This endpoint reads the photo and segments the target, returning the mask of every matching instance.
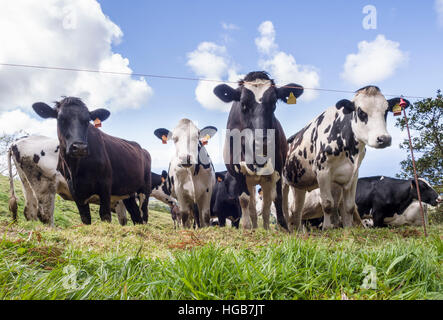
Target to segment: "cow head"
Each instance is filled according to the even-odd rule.
[[[172,132],[164,128],[160,128],[154,131],[154,134],[165,143],[171,140],[174,142],[176,151],[176,156],[181,167],[188,168],[198,163],[209,164],[209,159],[207,158],[207,154],[203,147],[208,141],[217,132],[217,128],[210,126],[204,127],[203,129],[199,130],[191,120],[182,118]]]
[[[419,178],[418,181],[420,192],[420,194],[422,202],[435,206],[441,201],[441,199],[438,194],[426,180],[422,178]],[[414,179],[411,179],[410,182],[412,195],[414,199],[418,199],[416,184]]]
[[[355,135],[356,139],[374,148],[384,148],[390,146],[392,139],[387,131],[386,124],[387,113],[392,111],[393,107],[400,102],[400,98],[395,98],[387,100],[385,98],[381,93],[379,88],[375,86],[368,86],[358,90],[352,101],[345,99],[341,100],[336,104],[336,108],[339,109],[343,108],[343,112],[346,114],[352,113],[353,118],[352,123],[352,128]],[[409,101],[405,100],[407,108],[409,105]]]
[[[102,121],[106,120],[111,113],[105,109],[97,109],[93,111],[89,111],[85,104],[78,98],[71,97],[67,97],[56,103],[56,107],[52,108],[45,103],[41,102],[34,103],[32,107],[37,114],[43,118],[53,118],[57,119],[57,127],[60,144],[66,148],[66,155],[77,158],[86,156],[88,153],[88,145],[87,134],[89,129],[94,127],[89,122],[98,119]]]
[[[226,171],[221,171],[223,172],[216,172],[215,174],[217,183],[218,183],[222,184],[224,188],[223,187],[224,192],[223,197],[224,199],[232,202],[237,200],[239,196],[240,196],[242,192],[242,187],[241,189],[240,185],[234,177]]]
[[[248,73],[241,81],[240,80],[237,90],[225,84],[221,84],[214,88],[214,93],[218,98],[227,103],[233,102],[232,109],[237,112],[235,121],[241,123],[238,129],[245,130],[246,127],[251,135],[244,140],[253,140],[246,143],[250,145],[247,152],[253,148],[258,153],[257,146],[252,147],[258,137],[255,135],[260,133],[263,146],[268,146],[268,143],[274,143],[274,141],[268,141],[268,134],[275,132],[270,130],[276,130],[274,113],[276,108],[276,104],[279,99],[286,103],[295,103],[295,101],[303,92],[303,86],[293,83],[281,87],[277,87],[272,79],[270,79],[267,73],[262,71]],[[254,163],[261,166],[261,163],[255,163],[256,157]],[[242,142],[243,148],[247,146]],[[227,129],[236,129],[231,127]],[[263,148],[263,154],[265,153]]]

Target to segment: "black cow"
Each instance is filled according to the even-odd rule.
[[[219,226],[223,228],[226,224],[226,219],[230,219],[234,227],[238,228],[240,220],[242,214],[239,199],[241,192],[235,178],[226,171],[221,172],[216,172],[216,182],[213,188],[210,206],[211,217],[217,217]]]
[[[250,228],[252,219],[252,227],[257,229],[257,217],[255,199],[255,185],[260,184],[264,191],[263,210],[263,224],[265,229],[269,229],[269,214],[272,200],[276,205],[278,223],[287,230],[287,224],[284,217],[282,207],[282,184],[281,175],[288,148],[285,134],[281,125],[274,114],[278,98],[285,103],[291,103],[303,93],[303,87],[297,84],[290,84],[279,88],[265,71],[249,72],[239,83],[238,88],[234,89],[226,84],[218,85],[214,90],[214,94],[224,102],[233,102],[227,123],[227,131],[224,148],[224,160],[228,171],[236,180],[243,192],[251,197],[242,195],[240,202],[242,209],[243,218],[245,227]]]
[[[375,227],[381,227],[386,226],[384,223],[384,218],[389,217],[393,217],[395,213],[401,215],[414,199],[418,199],[416,184],[414,179],[404,180],[381,176],[359,178],[357,185],[356,196],[356,202],[360,216],[372,215]],[[440,199],[436,191],[430,186],[428,182],[420,178],[419,185],[422,202],[435,206]]]
[[[123,199],[126,209],[130,212],[133,224],[147,222],[148,218],[148,204],[151,187],[151,159],[150,154],[135,142],[123,140],[106,134],[92,125],[89,121],[105,121],[111,113],[105,109],[98,109],[91,112],[79,98],[72,97],[67,97],[56,103],[55,109],[42,102],[33,104],[34,111],[43,118],[53,118],[57,119],[58,138],[60,143],[60,156],[58,168],[67,181],[71,193],[78,208],[83,223],[87,224],[91,223],[90,209],[87,200],[97,194],[100,199],[100,217],[102,221],[111,221],[110,197]],[[134,196],[138,193],[144,195],[144,200],[141,206],[143,214],[143,220]]]

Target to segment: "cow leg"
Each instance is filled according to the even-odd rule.
[[[342,220],[343,227],[352,227],[353,225],[354,214],[356,205],[355,202],[356,189],[357,183],[357,179],[355,179],[355,180],[352,184],[349,189],[343,189],[343,197],[341,203],[340,209],[340,213]]]
[[[110,193],[104,193],[100,194],[100,206],[99,213],[101,220],[101,221],[110,222],[112,218],[111,213],[111,198]]]
[[[143,222],[142,218],[140,214],[140,210],[137,204],[134,196],[130,196],[132,197],[123,200],[123,202],[127,210],[130,214],[133,224],[142,224]]]
[[[54,208],[56,189],[56,183],[54,178],[48,178],[41,175],[39,182],[39,184],[35,183],[36,189],[36,194],[38,201],[38,208],[37,215],[40,221],[45,224],[49,224],[52,227],[54,224]]]
[[[266,183],[262,185],[261,185],[263,192],[262,216],[263,220],[263,226],[265,230],[269,230],[269,225],[271,206],[273,200],[273,194],[275,199],[275,191],[270,184]],[[280,204],[280,212],[282,218],[283,214],[281,210],[281,201]],[[277,211],[277,218],[278,216],[278,209]],[[254,208],[256,207],[254,204]],[[276,206],[277,208],[277,203]]]
[[[317,177],[318,182],[320,190],[321,204],[324,214],[324,218],[322,230],[333,228],[339,226],[339,215],[338,211],[339,201],[341,191],[341,187],[337,185],[333,185],[331,182],[331,178],[328,173],[321,174],[319,173]]]
[[[248,188],[250,194],[248,207],[253,229],[257,229],[258,227],[257,217],[256,206],[256,198],[255,200],[256,189],[255,185],[248,186]],[[270,204],[269,207],[268,214],[269,216],[270,210]],[[268,222],[269,224],[269,220],[268,218]]]
[[[385,225],[384,220],[385,215],[383,211],[379,209],[374,209],[372,215],[373,213],[373,221],[374,227],[386,227],[386,223]]]
[[[240,223],[244,229],[251,229],[252,225],[249,212],[249,196],[245,194],[247,193],[242,193],[239,199],[242,215]]]
[[[146,224],[148,223],[148,216],[149,218],[148,209],[149,197],[142,193],[141,193],[137,196],[139,196],[139,200],[141,215],[142,215],[143,223]]]
[[[286,230],[288,230],[287,222],[289,221],[287,218],[287,198],[288,194],[286,191],[286,200],[284,199],[282,191],[282,180],[280,179],[276,184],[276,196],[274,200],[277,216],[277,221],[280,226]],[[283,208],[286,204],[286,215]]]
[[[294,187],[290,187],[293,197],[294,201],[290,209],[291,211],[291,222],[290,231],[291,233],[294,229],[297,231],[301,231],[302,229],[302,212],[303,210],[306,193],[307,192],[303,189],[298,189]]]
[[[197,204],[200,218],[200,221],[201,227],[205,227],[210,225],[210,204],[212,192],[212,188],[208,188],[208,191],[203,194],[199,199]]]
[[[80,214],[81,220],[84,224],[89,225],[91,224],[91,217],[89,204],[83,204],[82,202],[76,201],[75,201]]]
[[[287,223],[288,225],[290,221],[289,216],[289,199],[288,197],[289,193],[289,189],[290,189],[289,185],[285,183],[285,184],[282,185],[282,208],[285,220]],[[289,230],[289,226],[287,225],[288,226],[288,230]]]
[[[127,223],[126,209],[122,201],[118,201],[115,207],[115,209],[120,225],[125,226]]]
[[[24,177],[20,174],[21,181],[23,186],[23,191],[25,200],[24,215],[27,221],[28,220],[36,220],[38,219],[37,215],[38,209],[38,200],[34,194],[34,193],[29,182],[26,177]]]

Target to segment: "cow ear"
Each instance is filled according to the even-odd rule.
[[[168,174],[166,170],[162,170],[161,177],[165,179],[167,178]]]
[[[297,98],[303,94],[304,90],[303,86],[293,83],[291,83],[276,89],[278,98],[279,99],[286,103],[291,104],[295,104],[295,98]]]
[[[101,121],[105,121],[110,115],[110,111],[109,111],[106,109],[101,108],[89,112],[90,115],[90,119],[93,121],[97,119],[98,119]]]
[[[240,91],[237,90],[228,85],[224,84],[223,84],[216,86],[213,91],[216,96],[224,102],[228,103],[234,101],[239,101],[241,96]]]
[[[218,131],[216,127],[212,126],[206,126],[200,130],[200,139],[207,138],[209,141],[209,138],[212,138],[217,132]]]
[[[163,128],[159,128],[154,131],[154,135],[160,139],[161,141],[162,139],[163,144],[166,144],[169,139],[171,138],[172,134],[168,129]]]
[[[351,101],[346,99],[342,99],[336,103],[336,108],[339,109],[343,108],[343,112],[346,114],[355,111],[355,104]]]
[[[50,106],[45,103],[41,102],[37,102],[32,105],[32,107],[37,114],[41,117],[45,119],[50,118],[57,118],[58,113],[57,112],[55,108],[51,108]]]
[[[394,98],[387,100],[388,104],[388,111],[393,112],[393,107],[398,104],[399,104],[401,100],[400,99],[402,98],[396,97],[398,98]],[[410,102],[408,100],[404,99],[403,99],[406,104],[407,105],[403,108],[408,108],[410,106]]]

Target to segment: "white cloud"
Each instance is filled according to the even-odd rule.
[[[226,47],[218,45],[212,42],[203,42],[198,45],[197,49],[189,53],[187,64],[198,76],[208,80],[216,80],[214,81],[199,81],[195,91],[196,99],[203,107],[213,110],[229,111],[231,105],[223,102],[213,94],[214,87],[220,84],[225,79],[224,81],[234,82],[239,80],[242,76],[237,74],[234,64],[232,63],[227,55]],[[235,85],[228,83],[230,85],[236,86]]]
[[[319,86],[320,78],[317,68],[309,65],[301,65],[297,63],[293,55],[279,50],[278,46],[275,42],[275,37],[276,33],[272,21],[266,21],[259,25],[258,29],[260,36],[254,40],[259,52],[264,56],[259,62],[259,66],[270,73],[278,85],[283,85],[294,82],[308,88],[316,88]],[[313,90],[306,90],[300,98],[308,101],[317,98],[317,92]]]
[[[51,119],[40,121],[30,117],[28,114],[19,109],[11,111],[0,113],[0,134],[13,134],[23,129],[23,133],[30,134],[37,134],[46,136],[54,138],[57,138],[57,132],[56,121],[53,119]]]
[[[225,30],[237,30],[240,28],[236,25],[231,23],[222,22],[222,28]]]
[[[374,41],[370,42],[366,41],[362,41],[358,43],[358,54],[348,54],[344,65],[344,70],[341,76],[344,80],[355,85],[365,85],[381,81],[391,77],[398,68],[408,61],[408,54],[403,52],[399,49],[400,43],[385,39],[385,35],[378,35]]]
[[[443,0],[435,0],[435,9],[437,13],[438,18],[438,22],[441,27],[443,27]]]
[[[96,0],[54,0],[40,1],[18,0],[3,3],[0,12],[0,43],[5,44],[0,47],[0,62],[88,69],[98,69],[131,73],[128,59],[112,51],[112,47],[121,41],[123,34],[119,27],[106,16]],[[143,78],[134,79],[130,76],[63,71],[58,71],[0,66],[0,112],[20,107],[25,111],[30,109],[33,102],[38,101],[52,102],[64,95],[81,97],[91,108],[106,107],[113,111],[129,108],[137,108],[146,103],[153,93],[152,89]]]

